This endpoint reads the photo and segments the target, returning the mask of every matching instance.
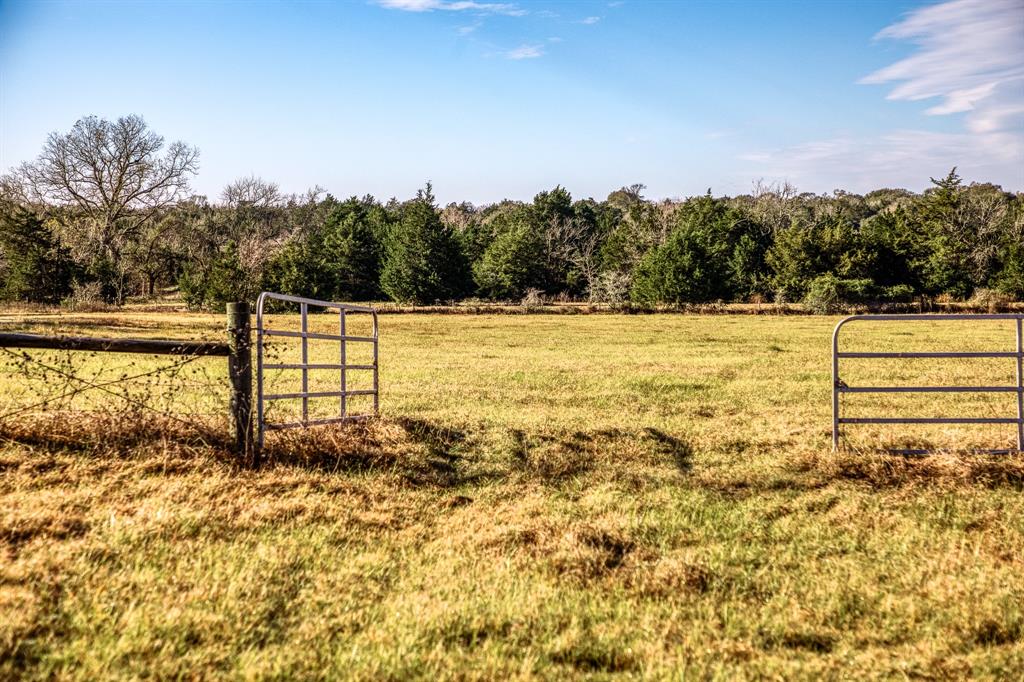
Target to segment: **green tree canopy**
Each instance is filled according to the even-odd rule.
[[[392,225],[385,241],[385,254],[380,287],[394,300],[419,304],[458,299],[468,292],[470,279],[468,263],[452,230],[442,222],[435,205],[431,187],[428,182],[426,189],[418,192],[417,197],[401,206],[397,223]]]

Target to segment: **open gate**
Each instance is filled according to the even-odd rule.
[[[1022,329],[1023,314],[939,314],[917,315],[879,314],[875,315],[854,315],[843,319],[835,326],[832,342],[832,435],[833,449],[839,448],[842,424],[1015,424],[1017,429],[1017,452],[1024,452],[1024,335]],[[951,351],[923,352],[844,352],[839,349],[840,332],[844,326],[852,322],[929,321],[975,321],[980,320],[1005,320],[1015,322],[1016,342],[1014,350],[961,352]],[[908,358],[1004,358],[1016,360],[1016,385],[933,386],[849,386],[840,378],[840,359],[860,359],[881,358],[901,359]],[[840,395],[852,393],[1016,393],[1016,417],[842,417]],[[904,450],[905,454],[922,454],[928,451]],[[1006,450],[992,450],[993,453],[1006,453]]]
[[[265,431],[343,422],[375,416],[379,411],[378,371],[378,320],[376,311],[372,307],[352,305],[262,291],[257,300],[256,323],[257,373],[257,448],[263,447]],[[265,337],[300,338],[300,362],[265,363]],[[270,329],[266,327],[265,306],[271,300],[299,306],[299,329]],[[268,370],[300,371],[301,387],[299,391],[269,394],[265,392],[264,373]],[[297,400],[301,402],[301,416],[298,421],[284,422],[271,422],[266,419],[265,407],[270,401]],[[337,310],[338,334],[309,331],[309,307]],[[309,340],[338,341],[337,362],[310,362]],[[311,370],[337,370],[337,390],[310,390],[309,375]],[[368,314],[372,321],[372,332],[368,337],[347,334],[347,317],[351,314]],[[310,400],[338,399],[338,407],[335,415],[310,419]],[[372,348],[372,362],[363,364],[349,364],[349,343],[354,344],[370,344]],[[372,372],[372,388],[350,390],[349,372]],[[372,396],[372,411],[356,414],[350,413],[348,399],[353,396]]]

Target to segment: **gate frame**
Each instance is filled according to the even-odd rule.
[[[377,311],[371,307],[319,300],[264,291],[258,295],[256,309],[257,391],[257,436],[255,446],[258,453],[262,448],[266,431],[352,421],[370,418],[379,413],[379,328]],[[300,331],[271,330],[264,327],[264,305],[267,300],[275,300],[299,305],[300,319]],[[301,338],[301,363],[264,363],[264,336]],[[302,374],[302,389],[299,393],[264,394],[264,369],[300,370]],[[302,399],[302,420],[297,422],[270,423],[265,420],[264,411],[265,402],[286,399]],[[308,310],[310,306],[338,310],[339,335],[308,332]],[[339,364],[310,363],[308,357],[308,339],[339,341]],[[308,373],[310,369],[339,369],[340,391],[310,392],[308,388]],[[309,398],[340,398],[339,416],[309,420],[308,415]],[[346,314],[350,312],[370,314],[372,321],[372,337],[349,336],[346,331]],[[373,363],[368,365],[351,365],[347,359],[347,346],[349,342],[373,344]],[[373,372],[373,389],[347,390],[347,370],[364,370]],[[373,395],[373,413],[348,415],[348,396]]]
[[[1017,453],[1024,452],[1024,331],[1024,314],[879,314],[875,315],[854,315],[843,318],[835,327],[832,338],[832,434],[833,452],[839,449],[841,436],[840,424],[1017,424]],[[969,352],[839,352],[839,333],[846,324],[856,321],[886,322],[891,321],[959,321],[963,320],[992,320],[1015,321],[1016,337],[1016,350],[1012,352],[981,351]],[[839,360],[844,358],[1012,358],[1016,360],[1016,386],[893,386],[849,387],[840,379]],[[1017,393],[1017,418],[917,417],[869,417],[843,418],[840,412],[840,393],[964,393],[968,392],[983,393]],[[927,454],[930,450],[897,450],[903,454]],[[1015,451],[1003,449],[982,450],[993,454],[1008,454]]]

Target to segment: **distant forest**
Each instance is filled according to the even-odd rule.
[[[562,186],[538,193],[531,202],[506,200],[482,207],[460,202],[438,207],[429,183],[411,199],[381,201],[371,196],[338,199],[316,188],[302,195],[284,195],[276,184],[251,176],[232,183],[214,200],[191,194],[188,181],[198,172],[198,150],[179,142],[168,145],[136,115],[113,121],[84,117],[67,133],[52,133],[38,158],[11,171],[0,180],[0,299],[27,302],[102,301],[116,304],[176,288],[191,308],[219,308],[227,301],[252,299],[262,289],[332,300],[390,300],[420,304],[474,299],[508,301],[555,299],[649,306],[724,301],[805,302],[818,307],[839,303],[907,302],[921,296],[961,300],[980,295],[1024,300],[1024,196],[987,183],[965,184],[953,169],[921,194],[901,189],[879,189],[861,196],[839,190],[827,195],[800,193],[788,185],[755,184],[750,194],[728,197],[705,194],[681,200],[650,201],[639,184],[615,190],[602,200],[575,198]]]

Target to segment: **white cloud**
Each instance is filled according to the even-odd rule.
[[[586,25],[593,25],[598,23],[602,18],[598,16],[589,16],[579,21],[579,23]]]
[[[513,60],[518,60],[538,58],[544,55],[544,50],[542,46],[538,45],[522,45],[505,53],[505,58]]]
[[[455,31],[460,35],[467,35],[475,31],[481,27],[482,23],[478,21],[478,22],[472,24],[460,26]]]
[[[882,30],[875,38],[911,41],[919,47],[913,54],[865,77],[860,82],[870,84],[897,83],[888,95],[888,99],[913,101],[937,98],[941,101],[927,110],[928,115],[966,114],[965,120],[968,130],[977,133],[1024,128],[1024,3],[1019,0],[954,0],[945,3],[929,6],[910,13],[901,21]]]
[[[876,84],[895,83],[886,99],[915,101],[933,99],[938,101],[924,112],[930,116],[964,113],[964,131],[945,133],[916,130],[897,130],[872,136],[842,135],[783,148],[753,152],[740,157],[752,165],[746,171],[791,181],[812,191],[824,191],[823,182],[858,191],[883,186],[923,187],[929,176],[946,173],[955,164],[967,179],[992,181],[1014,190],[1024,189],[1024,3],[1019,0],[954,0],[912,11],[900,21],[880,31],[875,38],[911,41],[917,48],[912,54],[863,78],[860,83]]]
[[[1024,142],[1018,134],[1003,132],[980,136],[970,133],[942,133],[914,130],[896,130],[874,137],[857,137],[845,135],[805,143],[785,148],[762,150],[742,155],[740,159],[750,163],[745,175],[789,180],[802,189],[813,191],[827,191],[838,187],[861,192],[880,187],[901,187],[920,189],[926,185],[930,176],[944,175],[955,164],[966,179],[996,182],[1009,189],[1024,187]]]
[[[471,11],[486,14],[498,14],[510,16],[522,16],[528,13],[516,5],[509,3],[482,3],[469,0],[378,0],[378,4],[385,8],[413,12],[448,11]]]

